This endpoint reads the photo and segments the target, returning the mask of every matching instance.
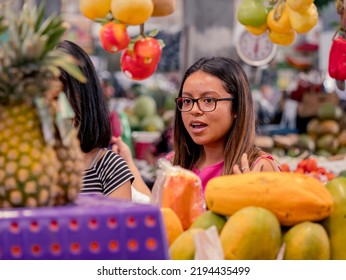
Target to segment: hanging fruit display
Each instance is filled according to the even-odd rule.
[[[162,40],[158,40],[154,38],[159,31],[154,30],[145,35],[144,24],[152,17],[168,16],[175,11],[175,0],[135,0],[131,1],[125,0],[106,0],[98,1],[96,5],[94,0],[80,0],[79,5],[81,14],[90,19],[101,24],[102,26],[99,32],[99,37],[102,48],[108,52],[115,53],[122,51],[120,60],[121,70],[127,77],[133,80],[143,80],[148,78],[155,72],[160,61],[162,50],[164,44]],[[132,39],[127,32],[127,26],[140,26],[140,33]]]
[[[237,9],[237,19],[249,32],[256,36],[266,33],[271,41],[277,45],[288,46],[294,43],[297,37],[297,33],[304,34],[310,31],[318,22],[318,12],[313,0],[272,0],[268,1],[262,0],[242,0]]]

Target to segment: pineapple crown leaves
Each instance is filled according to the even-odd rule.
[[[85,78],[78,65],[70,55],[55,48],[59,41],[60,41],[66,30],[62,16],[52,14],[48,18],[44,19],[44,2],[41,2],[40,7],[30,6],[28,2],[25,2],[19,16],[9,9],[0,16],[0,30],[3,25],[7,33],[7,39],[0,41],[0,102],[12,99],[32,99],[36,96],[42,96],[47,88],[48,82],[50,79],[59,77],[61,68],[77,79],[84,83]],[[28,88],[33,95],[29,97],[20,96],[28,93]],[[18,94],[15,98],[9,95]],[[8,23],[8,26],[2,23]]]

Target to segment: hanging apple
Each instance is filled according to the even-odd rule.
[[[121,23],[116,23],[112,21],[110,21],[102,26],[99,32],[99,36],[102,47],[107,51],[113,53],[115,53],[122,50],[126,48],[130,42],[130,38],[127,31],[126,25],[125,25]]]
[[[135,80],[143,80],[151,76],[156,70],[161,57],[163,43],[156,39],[152,37],[146,36],[148,37],[143,37],[135,41],[134,45],[129,47],[122,52],[121,59],[120,63],[122,72],[129,78]]]
[[[239,5],[237,9],[237,18],[240,23],[244,25],[256,26],[257,27],[262,25],[266,23],[266,19],[267,17],[268,11],[262,0],[243,0]]]
[[[159,41],[152,37],[145,37],[136,41],[136,42],[134,46],[134,51],[139,59],[145,64],[156,63],[157,65],[161,57],[162,50],[161,45]]]
[[[143,80],[147,78],[152,75],[155,71],[157,67],[157,63],[154,62],[146,64],[140,59],[139,60],[134,51],[129,49],[125,49],[122,53],[120,63],[122,72],[129,78],[133,80]]]

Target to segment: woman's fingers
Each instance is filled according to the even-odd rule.
[[[248,161],[247,155],[248,154],[244,153],[241,158],[241,169],[240,169],[242,173],[246,173],[250,172],[249,162]]]
[[[239,165],[234,165],[233,170],[233,174],[241,174],[242,173],[239,167]]]
[[[241,165],[239,166],[238,164],[234,165],[233,170],[233,174],[238,174],[247,173],[251,172],[249,165],[249,164],[246,152],[241,157]]]

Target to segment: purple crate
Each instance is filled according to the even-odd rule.
[[[81,195],[74,205],[54,207],[7,209],[0,210],[0,259],[75,259],[80,260],[89,259],[140,260],[148,259],[152,260],[169,259],[168,252],[168,246],[162,216],[159,208],[152,205],[137,204],[121,200],[108,199],[102,196]]]

